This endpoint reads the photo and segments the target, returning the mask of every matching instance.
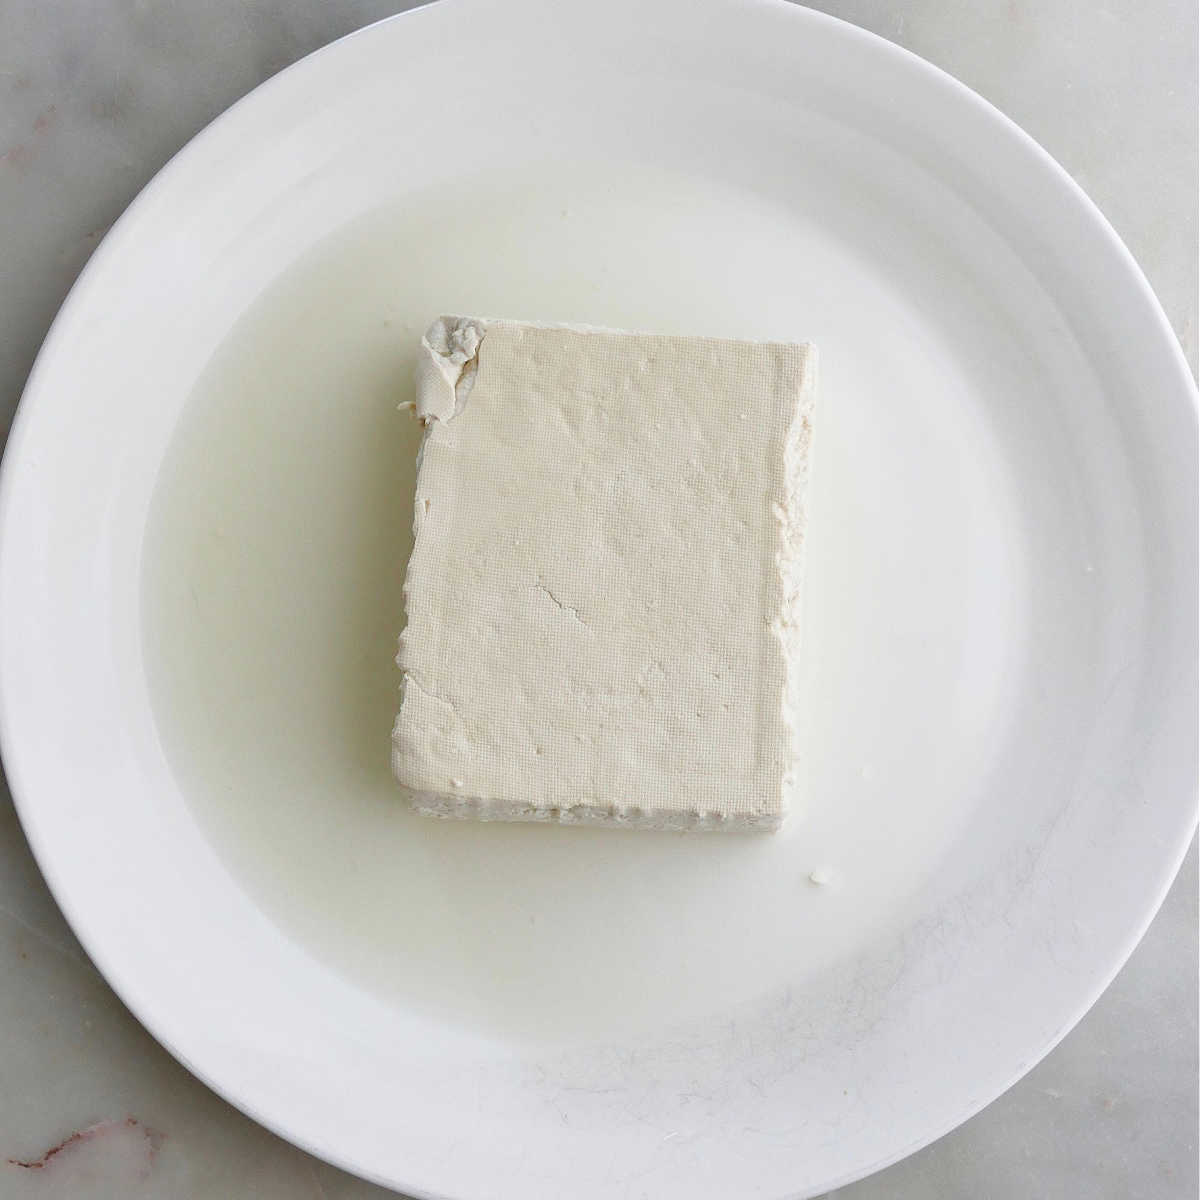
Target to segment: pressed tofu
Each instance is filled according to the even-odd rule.
[[[625,825],[664,829],[777,829],[796,765],[795,684],[804,511],[816,362],[810,345],[651,335],[445,316],[434,323],[422,341],[416,407],[425,427],[416,483],[415,542],[404,587],[407,618],[397,661],[403,672],[401,708],[393,732],[393,771],[418,811],[437,816]]]

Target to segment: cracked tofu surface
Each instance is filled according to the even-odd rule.
[[[780,822],[796,764],[795,679],[805,483],[816,358],[810,345],[663,336],[442,317],[423,341],[416,410],[425,424],[416,484],[414,545],[405,583],[407,625],[399,641],[403,699],[393,733],[393,772],[418,809],[432,815],[636,825],[675,829],[774,829]]]

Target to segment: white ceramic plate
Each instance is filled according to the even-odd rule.
[[[961,1122],[1020,1076],[1074,1024],[1121,965],[1157,908],[1194,827],[1196,488],[1194,389],[1169,328],[1137,268],[1101,216],[1045,153],[976,96],[914,57],[840,22],[766,0],[619,0],[601,5],[455,0],[366,29],[277,76],[204,132],[163,171],[106,239],[65,304],[32,375],[3,467],[0,667],[5,762],[36,857],[80,939],[128,1006],[178,1058],[244,1111],[316,1154],[422,1197],[808,1196],[882,1166]],[[395,634],[412,434],[395,412],[418,324],[441,310],[817,341],[824,356],[808,582],[804,811],[778,838],[707,838],[432,824],[394,806],[385,780]]]

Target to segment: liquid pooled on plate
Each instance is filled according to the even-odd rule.
[[[898,745],[830,758],[831,731],[861,700],[839,670],[821,685],[821,706],[807,713],[805,807],[773,838],[699,838],[676,834],[428,821],[399,799],[388,756],[401,679],[392,657],[403,620],[402,581],[411,538],[418,425],[397,407],[412,398],[413,355],[432,311],[532,314],[613,327],[791,340],[799,329],[843,362],[850,348],[827,323],[831,298],[795,286],[811,270],[846,280],[849,293],[873,285],[860,261],[816,240],[786,206],[644,168],[577,170],[562,167],[497,173],[414,198],[366,217],[301,257],[239,320],[197,384],[165,462],[146,533],[143,588],[146,658],[158,728],[195,818],[229,867],[267,915],[336,971],[394,1002],[470,1028],[516,1036],[596,1036],[619,1029],[656,1027],[766,997],[809,972],[819,972],[890,928],[953,834],[954,789],[930,789],[927,810],[894,811],[882,762],[871,782],[861,773],[868,754],[902,754]],[[817,463],[808,562],[806,643],[820,645],[812,670],[853,649],[833,615],[854,625],[862,600],[840,546],[863,536]],[[832,417],[821,445],[837,456],[839,432]],[[813,888],[809,872],[835,867],[830,886]],[[856,451],[869,470],[869,436]]]

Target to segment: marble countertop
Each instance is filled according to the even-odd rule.
[[[387,0],[95,0],[7,0],[0,9],[0,413],[6,432],[23,383],[54,312],[99,239],[138,190],[186,139],[262,79],[329,40],[407,5]],[[361,1200],[390,1194],[311,1158],[256,1126],[199,1084],[140,1028],[100,978],[65,924],[39,875],[6,792],[0,797],[0,1200],[31,1198]],[[942,66],[997,104],[1062,162],[1101,206],[1149,275],[1195,371],[1197,355],[1197,14],[1194,0],[823,0],[815,6],[878,32]],[[952,1197],[1193,1200],[1197,1193],[1197,858],[1196,845],[1142,945],[1091,1013],[1039,1067],[977,1117],[922,1152],[835,1195],[844,1200]]]

